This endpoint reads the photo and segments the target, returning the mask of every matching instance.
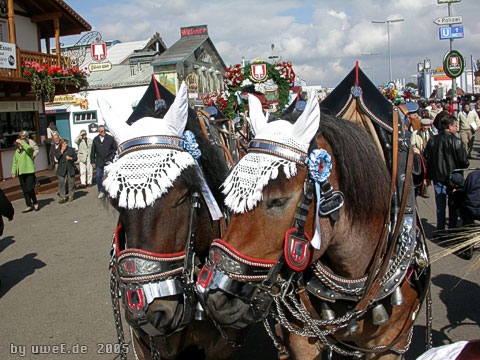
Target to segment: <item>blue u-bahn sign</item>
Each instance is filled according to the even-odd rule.
[[[463,26],[453,26],[451,27],[441,27],[439,28],[440,40],[449,39],[455,39],[464,38],[464,30]]]

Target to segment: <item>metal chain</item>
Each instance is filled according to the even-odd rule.
[[[426,339],[426,346],[427,350],[431,349],[433,347],[432,332],[432,321],[433,323],[432,306],[431,287],[429,282],[427,292],[427,309],[426,313],[427,318]]]
[[[283,347],[281,342],[276,335],[272,329],[268,321],[268,317],[263,320],[263,323],[267,333],[271,339],[278,352],[279,357],[284,356],[287,358],[290,358],[290,354],[287,349]]]
[[[313,269],[314,273],[321,282],[328,287],[339,292],[354,295],[360,295],[364,292],[364,288],[350,289],[344,287],[340,285],[338,285],[331,280],[315,267],[313,267]]]
[[[320,342],[330,350],[338,353],[343,356],[350,356],[356,358],[362,358],[364,354],[359,351],[352,351],[343,349],[335,345],[328,340],[326,336],[331,334],[348,325],[348,322],[352,317],[358,315],[354,312],[351,312],[340,318],[329,321],[318,320],[321,323],[327,322],[337,326],[336,328],[321,330],[316,320],[312,318],[309,312],[296,300],[294,294],[287,297],[293,302],[296,309],[292,314],[299,320],[308,326],[300,330],[297,329],[292,326],[286,317],[281,307],[280,300],[275,298],[276,309],[280,320],[280,324],[286,328],[289,331],[301,336],[317,338]],[[284,298],[283,303],[289,311],[294,308]]]
[[[118,283],[116,277],[112,268],[111,267],[110,276],[110,290],[112,305],[114,319],[116,330],[118,343],[120,348],[120,356],[121,360],[126,360],[127,358],[128,346],[126,346],[122,323],[120,310],[118,304],[118,300],[119,296],[118,291]]]
[[[161,360],[161,356],[159,352],[155,341],[153,336],[150,336],[150,349],[152,360]]]

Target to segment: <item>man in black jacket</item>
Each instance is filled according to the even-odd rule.
[[[90,160],[93,168],[96,170],[96,181],[99,194],[97,198],[103,198],[104,194],[104,189],[102,183],[103,174],[104,166],[113,160],[117,149],[117,145],[113,137],[107,134],[104,126],[99,126],[99,134],[94,138],[91,150]]]
[[[58,202],[63,204],[66,200],[65,187],[66,180],[68,177],[68,201],[73,201],[74,192],[75,174],[75,164],[74,164],[77,159],[77,155],[75,149],[71,147],[69,147],[66,139],[60,139],[60,145],[55,151],[55,157],[58,161],[58,165],[56,173],[58,178],[59,186],[59,194],[60,198]]]
[[[426,179],[433,181],[435,191],[435,195],[437,219],[437,230],[441,231],[445,229],[446,219],[447,189],[451,172],[455,169],[467,168],[469,164],[467,153],[460,139],[455,136],[457,123],[455,117],[449,115],[442,118],[439,123],[439,134],[431,137],[425,149],[423,154],[426,165]]]
[[[464,226],[474,224],[476,220],[480,220],[480,170],[476,170],[468,175],[465,181],[464,186],[464,201],[460,210]]]

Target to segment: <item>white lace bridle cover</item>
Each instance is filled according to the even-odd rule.
[[[130,209],[137,208],[143,208],[150,205],[168,191],[172,187],[174,182],[184,169],[195,164],[195,160],[188,152],[169,149],[143,149],[127,154],[105,168],[105,172],[106,176],[103,182],[103,186],[112,198],[118,198],[118,206],[124,208]]]
[[[287,179],[297,174],[297,163],[274,155],[256,152],[245,155],[235,167],[223,184],[223,192],[226,196],[225,205],[235,213],[242,213],[252,210],[263,197],[263,189],[271,179],[276,179],[281,167]],[[258,139],[275,142],[298,150],[307,154],[309,145],[319,127],[320,113],[316,97],[312,94],[302,114],[294,125],[284,120],[278,120],[268,124],[262,111],[261,104],[255,96],[249,95],[250,122],[256,135],[254,140]]]
[[[263,197],[263,189],[271,179],[276,179],[279,172],[279,168],[283,169],[285,175],[287,179],[297,174],[297,163],[279,157],[274,155],[259,153],[248,153],[239,162],[225,181],[223,185],[223,192],[226,196],[225,201],[225,205],[229,207],[234,213],[241,213],[252,210]],[[302,145],[289,138],[289,145],[305,152],[308,148],[304,150]],[[275,142],[284,143],[283,141],[278,141],[281,134],[277,134]]]
[[[113,199],[118,198],[118,206],[126,209],[143,208],[150,205],[168,191],[185,168],[195,165],[195,158],[187,151],[177,150],[170,148],[144,148],[134,151],[120,153],[119,159],[105,167],[105,177],[103,181],[104,188]],[[174,137],[181,139],[186,125],[188,114],[188,102],[186,85],[182,83],[174,102],[163,119],[147,117],[138,120],[129,127],[105,100],[99,99],[99,108],[106,123],[116,140],[117,144],[121,145],[130,140],[143,137],[153,137],[159,134],[165,137]]]

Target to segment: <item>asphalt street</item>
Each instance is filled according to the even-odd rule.
[[[73,203],[57,204],[55,194],[39,195],[41,211],[21,214],[25,206],[23,199],[14,201],[15,217],[12,222],[6,221],[4,234],[0,241],[0,278],[2,282],[0,289],[0,359],[112,359],[116,357],[116,338],[109,292],[109,276],[108,267],[111,238],[116,222],[116,211],[97,198],[96,188],[77,190]],[[469,269],[472,264],[480,261],[480,252],[475,252],[473,260],[467,261],[453,254],[432,264],[433,340],[436,346],[460,340],[478,338],[480,331],[480,311],[478,300],[480,296],[480,272]],[[254,333],[236,358],[263,359],[276,357],[268,339],[261,334]],[[428,235],[434,229],[436,220],[433,195],[430,199],[419,198],[418,203],[422,220]],[[418,318],[411,349],[405,358],[414,360],[424,349],[425,317],[422,311]],[[429,251],[434,254],[442,250],[442,246],[429,241]],[[476,147],[471,165],[480,166],[480,157]]]

